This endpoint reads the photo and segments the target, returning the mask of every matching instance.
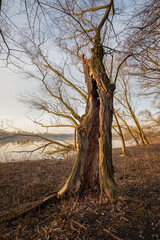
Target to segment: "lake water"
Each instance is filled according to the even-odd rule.
[[[38,148],[38,147],[43,145],[43,142],[37,141],[33,141],[35,142],[30,142],[26,144],[19,143],[15,142],[2,144],[0,146],[0,162],[11,162],[20,161],[33,160],[37,160],[49,158],[51,159],[60,157],[60,155],[50,155],[48,156],[43,153],[42,149],[37,151],[35,151],[33,151],[34,149]],[[113,142],[113,148],[120,148],[121,146],[121,141],[117,139],[114,139]],[[48,147],[45,151],[53,150],[53,148],[52,147]],[[130,141],[129,143],[128,141],[126,145],[131,145]],[[32,151],[34,152],[32,152],[32,153],[29,151]],[[72,141],[70,140],[69,140],[70,142]],[[64,141],[63,142],[64,144]]]

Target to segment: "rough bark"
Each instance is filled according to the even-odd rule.
[[[71,174],[63,187],[59,192],[58,195],[61,196],[69,192],[79,192],[83,191],[88,188],[94,189],[97,184],[99,183],[98,172],[99,145],[98,141],[99,135],[99,101],[96,84],[95,82],[89,74],[89,69],[86,61],[84,59],[84,70],[85,78],[88,89],[88,95],[89,95],[86,108],[86,114],[81,118],[81,123],[77,130],[77,136],[78,140],[77,145],[78,146],[77,153],[77,157],[72,170]]]
[[[112,132],[113,110],[113,95],[115,87],[110,81],[106,73],[103,62],[103,54],[104,56],[103,48],[100,42],[100,38],[97,38],[94,45],[93,54],[90,67],[91,69],[91,73],[96,82],[97,86],[100,104],[99,117],[99,129],[100,133],[99,142],[99,173],[101,193],[106,193],[112,202],[116,200],[117,185],[114,180],[114,169],[112,159]]]
[[[138,130],[138,135],[140,140],[143,145],[148,145],[149,143],[149,142],[142,129],[136,116],[130,104],[129,103],[127,96],[127,91],[125,91],[125,97],[128,108],[133,119]]]
[[[117,117],[116,114],[118,113],[115,113],[115,109],[113,114],[118,128],[118,130],[116,131],[119,135],[121,140],[122,146],[122,151],[124,156],[128,156],[127,155],[126,149],[125,142],[122,130]]]
[[[103,192],[107,194],[111,201],[114,202],[116,199],[116,194],[117,186],[114,180],[114,169],[112,161],[112,135],[111,128],[112,130],[113,110],[113,95],[109,93],[107,95],[105,91],[99,91],[100,101],[100,110],[99,114],[100,120],[100,128],[99,149],[99,169],[100,181],[101,193]]]
[[[107,75],[104,67],[103,60],[104,53],[102,45],[100,42],[99,32],[97,32],[97,36],[95,38],[95,42],[93,46],[92,53],[92,57],[88,60],[83,57],[82,59],[83,63],[84,73],[86,83],[88,90],[88,100],[86,108],[86,112],[81,121],[80,127],[77,129],[78,141],[78,151],[76,160],[71,174],[63,188],[59,191],[58,195],[61,196],[70,191],[76,192],[85,190],[87,188],[94,188],[98,175],[98,168],[99,170],[99,183],[101,191],[101,195],[103,193],[107,194],[112,202],[116,200],[117,185],[114,180],[114,170],[112,160],[112,136],[113,104],[113,93],[115,88],[113,84],[111,84],[110,80]]]
[[[139,143],[137,139],[132,132],[132,131],[126,121],[122,118],[118,112],[116,112],[117,115],[120,119],[125,125],[127,128],[128,132],[136,143],[136,145],[139,145]]]

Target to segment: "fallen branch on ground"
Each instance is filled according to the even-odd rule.
[[[50,195],[40,200],[33,202],[31,202],[24,204],[21,205],[16,208],[12,209],[8,209],[1,212],[0,213],[0,224],[1,224],[6,221],[10,221],[13,220],[13,219],[23,215],[24,214],[28,213],[30,211],[35,210],[45,204],[49,201],[52,200],[57,199],[57,192],[55,192]]]
[[[116,236],[107,229],[103,229],[103,231],[104,231],[114,238],[114,239],[118,240],[122,240],[122,239]]]

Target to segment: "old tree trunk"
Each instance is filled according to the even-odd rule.
[[[59,191],[58,195],[61,196],[69,192],[80,192],[85,190],[89,188],[94,189],[97,187],[101,189],[101,194],[103,193],[107,194],[111,201],[115,201],[116,199],[117,186],[114,180],[114,170],[112,160],[112,135],[111,131],[112,127],[113,109],[113,93],[115,88],[113,84],[111,84],[110,80],[107,75],[104,67],[103,60],[104,53],[103,48],[100,42],[100,38],[98,38],[98,41],[95,41],[92,51],[92,57],[88,60],[83,57],[82,59],[84,71],[85,80],[88,90],[88,98],[85,115],[82,117],[80,126],[77,130],[78,136],[78,148],[77,157],[71,173],[66,183],[63,188]]]

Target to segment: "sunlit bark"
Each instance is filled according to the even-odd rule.
[[[119,122],[116,114],[117,114],[114,109],[114,116],[115,120],[118,130],[113,126],[112,127],[118,134],[120,137],[122,145],[122,151],[125,157],[127,155],[126,150],[125,142],[123,134],[122,129]]]
[[[112,159],[112,132],[111,134],[113,115],[113,94],[115,87],[110,81],[106,73],[103,62],[104,53],[101,41],[100,33],[104,23],[109,15],[113,3],[112,0],[110,6],[106,10],[105,14],[96,30],[92,51],[92,55],[90,59],[82,58],[85,79],[88,90],[88,100],[86,108],[86,112],[82,119],[80,126],[78,129],[78,149],[77,158],[71,174],[65,185],[58,193],[60,196],[71,190],[81,191],[89,187],[95,188],[95,181],[97,181],[98,171],[98,159],[99,161],[99,183],[101,191],[101,194],[106,193],[112,202],[116,200],[117,186],[114,180],[114,169]]]
[[[98,157],[99,149],[98,141],[99,133],[99,100],[97,97],[97,90],[95,84],[92,79],[88,74],[87,76],[88,70],[86,65],[84,62],[84,71],[86,75],[86,79],[87,83],[89,96],[88,98],[85,115],[81,119],[80,125],[77,129],[77,135],[78,139],[77,144],[77,155],[76,160],[71,173],[67,181],[63,187],[59,192],[58,195],[61,196],[70,191],[73,192],[81,192],[89,188],[95,189],[99,181],[98,178],[98,163],[99,155]]]
[[[128,132],[138,146],[139,144],[139,143],[137,139],[134,135],[132,131],[132,130],[123,117],[121,117],[121,116],[117,111],[116,113],[117,115],[120,120],[124,123],[126,127]]]
[[[121,91],[118,95],[119,96],[115,97],[118,102],[119,103],[121,104],[130,116],[135,124],[137,131],[136,131],[138,135],[140,142],[145,145],[149,144],[149,142],[143,130],[141,125],[140,124],[132,107],[130,101],[130,89],[129,82],[125,80],[125,76],[123,72],[122,75],[119,81],[121,85],[122,90]]]

